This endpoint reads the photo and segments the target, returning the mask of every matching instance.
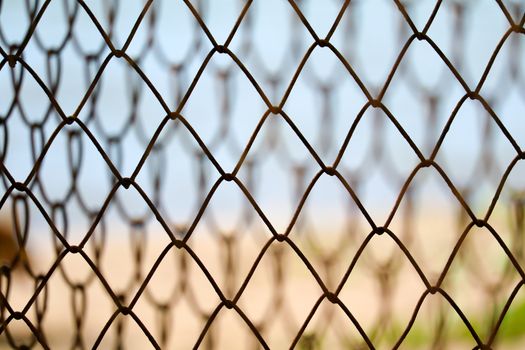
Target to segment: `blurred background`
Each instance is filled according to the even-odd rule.
[[[525,175],[522,162],[525,137],[524,2],[519,0],[433,0],[405,1],[385,0],[123,1],[28,0],[0,2],[0,147],[2,160],[0,250],[0,348],[174,348],[425,349],[519,349],[524,345],[525,300],[523,294]]]

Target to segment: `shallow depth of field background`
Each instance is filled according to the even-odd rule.
[[[426,288],[410,261],[389,234],[375,235],[361,253],[357,252],[373,229],[338,176],[319,175],[319,160],[330,167],[368,99],[330,47],[315,47],[295,81],[294,76],[314,40],[290,3],[282,0],[254,0],[227,49],[243,64],[244,72],[230,55],[215,52],[200,75],[199,70],[213,46],[184,1],[154,1],[125,53],[133,59],[172,112],[184,103],[180,113],[188,124],[168,120],[135,180],[178,239],[190,233],[187,243],[209,274],[208,278],[188,252],[174,247],[163,259],[133,311],[163,348],[192,348],[221,300],[209,281],[210,275],[227,299],[234,298],[260,253],[265,253],[236,303],[272,349],[288,348],[295,340],[298,348],[347,349],[366,348],[357,329],[340,307],[324,299],[306,325],[305,321],[324,292],[304,260],[331,292],[337,288],[356,254],[361,254],[338,296],[378,349],[391,349],[406,329]],[[437,282],[456,244],[472,220],[435,167],[420,169],[397,205],[400,191],[420,160],[400,132],[401,127],[426,159],[431,155],[455,108],[467,92],[428,42],[412,40],[381,101],[392,118],[380,108],[366,108],[336,167],[342,179],[351,187],[376,226],[387,226],[408,250],[432,286]],[[90,230],[93,234],[84,250],[124,304],[129,303],[171,239],[134,186],[111,193],[116,179],[93,142],[75,122],[58,132],[29,186],[42,209],[71,244],[78,244]],[[500,126],[477,99],[466,99],[457,111],[435,159],[475,217],[482,219],[491,211],[488,222],[523,267],[524,168],[501,125],[521,149],[525,141],[525,82],[523,33],[511,33],[501,48],[479,93],[497,116]],[[77,116],[85,124],[123,178],[132,175],[166,113],[151,89],[124,58],[112,57]],[[84,9],[72,0],[50,2],[22,56],[48,88],[59,83],[53,94],[65,115],[75,114],[104,60],[111,52]],[[508,298],[522,279],[489,229],[474,226],[465,238],[441,285],[464,314],[483,343],[487,341]],[[46,284],[45,315],[40,325],[51,348],[92,347],[117,307],[82,256],[68,254]],[[522,1],[449,1],[443,1],[427,34],[450,61],[469,87],[474,91],[510,24],[501,7],[519,24],[525,9]],[[362,0],[351,2],[330,40],[375,99],[379,94],[412,30],[393,0]],[[62,121],[41,88],[19,62],[13,69],[7,63],[0,67],[0,138],[4,165],[16,181],[25,181],[44,145]],[[426,296],[401,349],[472,349],[477,343],[448,301],[439,294]],[[14,216],[28,220],[26,248],[34,274],[46,274],[56,259],[54,234],[33,199],[17,199],[14,191],[0,209],[0,214],[10,226]],[[240,314],[222,307],[200,344],[203,348],[257,348],[258,342]],[[120,49],[144,6],[142,1],[85,1],[87,5]],[[245,5],[244,1],[191,1],[218,44],[224,43]],[[30,24],[26,1],[4,1],[0,3],[0,45],[7,54],[22,41]],[[152,345],[132,317],[119,315],[101,339],[100,348],[146,349]],[[519,289],[493,344],[493,349],[520,349],[525,335],[525,299]],[[319,38],[325,38],[344,2],[338,1],[304,0],[296,4]],[[34,292],[34,279],[21,269],[1,286],[10,285],[8,300],[15,310],[22,309]],[[418,30],[422,31],[436,4],[432,1],[404,1],[407,11]],[[10,348],[5,331],[20,345],[31,341],[30,331],[22,321],[13,321],[0,337],[0,347]],[[225,182],[186,125],[190,125],[225,173],[233,172],[247,146],[251,145],[233,181]],[[272,105],[279,105],[294,80],[282,109],[285,115],[264,114],[269,108],[246,74],[250,75]],[[279,233],[287,232],[293,244],[274,242],[264,251],[271,234],[268,223]],[[65,13],[76,11],[70,37],[58,54],[46,53],[62,43],[69,28]],[[237,183],[242,184],[265,217],[266,224]],[[99,223],[92,224],[110,194],[110,202]],[[35,323],[37,306],[32,306],[26,316]],[[184,97],[198,74],[198,80],[186,101]],[[315,150],[318,160],[308,151],[305,141]],[[4,175],[3,194],[11,186]],[[114,25],[107,17],[114,7]],[[77,175],[72,173],[72,164],[79,164]]]

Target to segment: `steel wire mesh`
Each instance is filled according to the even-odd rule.
[[[218,2],[184,0],[179,3],[189,25],[182,38],[161,28],[161,18],[177,22],[172,3],[149,0],[129,11],[127,2],[47,1],[18,2],[0,1],[0,72],[4,80],[1,97],[2,183],[4,189],[0,205],[6,221],[1,239],[0,334],[7,347],[57,349],[48,315],[59,307],[70,316],[59,336],[68,348],[133,347],[126,329],[132,326],[155,348],[182,347],[181,338],[172,334],[190,313],[197,319],[198,330],[189,341],[193,347],[217,348],[224,332],[238,332],[215,326],[224,313],[234,313],[248,335],[247,339],[234,338],[239,348],[449,348],[456,346],[455,329],[466,329],[459,348],[494,349],[503,340],[497,337],[513,309],[519,308],[523,271],[523,200],[519,166],[525,155],[520,142],[521,109],[501,110],[505,100],[516,90],[523,104],[523,73],[521,36],[524,32],[525,2],[489,1],[506,24],[478,76],[470,71],[469,62],[468,18],[478,3],[457,1],[432,1],[422,21],[415,22],[416,1],[385,0],[393,14],[392,32],[388,34],[358,11],[364,1],[334,1],[321,4],[338,8],[321,30],[307,6],[315,1],[284,1],[286,25],[275,22],[276,35],[288,36],[282,60],[271,69],[265,57],[273,42],[256,35],[258,1],[238,1],[238,14],[219,36],[208,23]],[[416,184],[422,173],[436,177],[448,190],[447,207],[453,212],[452,244],[443,252],[431,236],[442,218],[436,211],[419,227],[414,221],[420,206],[435,199],[422,196]],[[467,175],[464,162],[447,162],[444,149],[464,108],[473,103],[479,122],[476,156],[467,155],[473,165]],[[359,56],[359,32],[370,24],[378,35],[391,35],[395,53],[384,73],[366,69],[370,58]],[[316,209],[308,209],[312,192],[330,177],[344,193],[340,234],[329,234],[330,228],[314,228],[318,217],[331,217],[332,198]],[[376,172],[383,174],[395,199],[384,215],[375,215],[365,197]],[[216,195],[228,185],[242,195],[235,222],[225,228],[221,221],[228,213],[212,214],[210,208]],[[435,61],[415,64],[410,55],[417,43],[425,44],[442,67],[432,86],[417,70],[436,71]],[[36,262],[40,236],[32,222],[36,216],[50,233],[53,255],[48,265]],[[398,322],[395,302],[399,284],[413,290],[420,284],[404,321]],[[89,289],[97,285],[109,302],[108,313],[95,330],[88,329],[88,315],[103,313]],[[476,285],[466,298],[476,299],[487,324],[480,324],[452,292]],[[308,302],[301,300],[304,285],[294,285],[294,269],[305,269],[317,296]],[[261,198],[282,198],[280,191],[289,194],[294,207],[289,218],[267,213],[282,210],[274,201],[263,207]],[[363,288],[359,281],[349,281],[360,271],[375,284],[373,301],[350,294]],[[159,286],[166,296],[158,297],[151,282],[170,255],[173,259],[172,271]],[[130,250],[121,257],[107,245],[118,230],[125,230]],[[445,255],[437,270],[429,272],[420,255],[424,244],[430,254]],[[392,110],[396,101],[423,105],[409,120]],[[196,241],[199,234],[208,237],[204,244],[219,251],[218,265],[209,262]],[[256,286],[263,291],[243,300],[265,262],[270,280]],[[128,270],[128,278],[116,289],[110,267],[121,262]],[[291,106],[295,97],[313,114],[315,123],[307,125]],[[488,262],[498,273],[488,272],[482,267],[492,243],[505,262]],[[309,64],[320,50],[338,63],[311,70]],[[61,160],[66,176],[60,177],[43,170],[50,158]],[[75,256],[90,271],[81,278],[64,265]],[[68,292],[62,305],[50,303],[58,278]],[[147,261],[155,226],[166,243]],[[6,33],[15,20],[28,22],[17,42]],[[448,43],[432,39],[437,21],[450,29]],[[418,329],[417,322],[432,297],[431,323]],[[355,314],[356,302],[375,312],[368,322]],[[473,140],[462,134],[450,151],[459,153]],[[204,285],[211,290],[211,308],[203,307],[199,294]],[[169,164],[180,162],[188,175],[168,174]],[[269,185],[261,186],[263,163],[276,162],[267,174]],[[415,97],[409,101],[394,95],[408,85]],[[122,63],[120,80],[107,73],[114,62]],[[37,89],[40,101],[23,92],[29,80]],[[239,257],[251,252],[242,244],[247,237],[257,248],[249,259]],[[56,27],[41,30],[48,14],[58,8],[60,15],[46,20]],[[500,71],[491,89],[485,88],[496,65]],[[18,282],[25,286],[22,303],[15,302]],[[274,185],[280,171],[288,176],[286,186]],[[30,160],[25,172],[17,169],[24,153]],[[235,116],[240,103],[242,118],[252,120],[248,127]],[[276,324],[284,342],[275,342],[272,329]],[[357,135],[366,122],[370,131],[366,139]],[[509,220],[506,226],[496,219],[500,209]],[[87,197],[106,186],[99,201]],[[151,309],[150,315],[137,311],[142,303]],[[258,317],[247,310],[255,306],[263,308]],[[179,199],[186,217],[173,209]],[[307,85],[311,95],[293,94]],[[208,104],[217,115],[202,115]],[[493,192],[479,196],[483,186],[489,186]],[[22,337],[14,329],[16,323],[26,331]],[[183,300],[189,306],[185,314],[179,306]],[[407,273],[418,281],[414,284],[407,282]],[[183,190],[185,186],[193,189],[191,197]],[[377,243],[386,239],[394,248]],[[379,188],[379,202],[387,200]],[[403,146],[392,146],[392,136]],[[380,255],[369,252],[378,245]],[[196,285],[196,274],[205,281]],[[201,85],[207,94],[197,94]]]

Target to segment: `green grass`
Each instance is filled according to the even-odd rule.
[[[497,333],[496,341],[501,344],[516,342],[525,339],[525,301],[513,303],[506,314],[502,323]],[[403,344],[410,348],[420,348],[430,343],[433,339],[432,330],[415,323],[404,340]],[[473,338],[468,329],[459,319],[449,322],[452,324],[448,326],[448,340],[452,342],[472,342]],[[484,341],[491,324],[488,316],[481,316],[477,318],[470,319],[471,325]],[[395,325],[386,337],[387,342],[393,342],[397,340],[405,328],[400,325]]]

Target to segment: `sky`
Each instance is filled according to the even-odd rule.
[[[181,112],[196,131],[226,172],[232,170],[267,107],[246,76],[228,56],[215,53]],[[351,77],[329,49],[319,47],[314,50],[283,108],[316,151],[322,148],[320,135],[325,132],[332,147],[320,156],[328,165],[332,162],[351,125],[366,99]],[[97,121],[88,125],[123,176],[130,176],[165,113],[151,92],[123,60],[114,58],[107,66],[99,83],[100,91],[96,109]],[[238,56],[273,104],[278,104],[313,39],[304,27],[294,25],[299,20],[287,0],[255,0],[248,11],[251,21],[251,49],[248,53],[243,46],[249,29],[244,22],[228,48]],[[392,208],[402,182],[419,161],[383,113],[369,109],[359,124],[338,169],[366,170],[358,192],[375,221],[382,222]],[[145,54],[138,64],[173,111],[177,106],[174,89],[185,92],[212,46],[183,1],[154,1],[157,12],[155,34],[156,48]],[[373,95],[377,95],[409,34],[398,40],[400,12],[391,0],[360,0],[348,9],[330,42],[342,52]],[[319,169],[303,145],[280,117],[266,120],[248,156],[258,165],[252,195],[279,232],[285,229],[297,205],[295,168],[302,165],[308,168],[306,179],[310,180]],[[443,97],[437,108],[437,121],[431,139],[435,141],[464,91],[428,43],[413,41],[404,60],[416,80],[410,81],[401,74],[395,75],[383,101],[425,155],[430,155],[426,131],[428,105],[414,81]],[[162,212],[174,223],[188,226],[202,202],[196,157],[197,143],[185,129],[172,123],[161,135],[160,139],[171,137],[163,157],[148,159],[137,180],[147,193],[153,193],[148,169],[162,168]],[[461,108],[436,160],[458,185],[476,179],[475,164],[487,141],[501,173],[516,154],[500,132],[495,132],[490,141],[481,132],[488,118],[477,102],[468,100]],[[470,1],[464,24],[463,63],[457,68],[471,89],[477,84],[508,23],[494,0]],[[520,145],[525,141],[523,70],[518,70],[516,82],[509,83],[510,39],[498,56],[480,94],[495,103],[493,108]],[[92,63],[90,77],[86,77],[85,64],[77,47],[70,42],[61,52],[59,59],[50,61],[54,73],[60,59],[60,86],[55,97],[67,116],[75,112],[101,62]],[[323,176],[307,201],[305,209],[319,227],[339,226],[348,216],[349,195],[334,178]],[[86,203],[93,211],[100,207],[110,190],[107,167],[89,139],[82,135],[83,155],[77,186]],[[64,131],[56,139],[45,158],[40,175],[51,202],[63,200],[72,182],[68,162],[68,135]],[[31,168],[31,132],[17,109],[7,119],[8,149],[4,163],[17,180],[23,181]],[[231,183],[224,183],[215,194],[206,212],[204,222],[217,222],[222,231],[234,230],[248,204],[238,188]],[[217,43],[224,43],[241,9],[241,1],[208,1],[200,12]],[[46,48],[53,48],[62,41],[67,30],[63,2],[74,8],[74,1],[53,1],[34,32]],[[2,1],[0,11],[3,50],[22,39],[29,24],[22,1]],[[453,1],[444,1],[428,33],[447,57],[453,56],[453,47],[459,40],[452,27]],[[341,1],[317,1],[301,1],[300,8],[319,37],[325,36],[340,8]],[[49,106],[48,99],[37,84],[26,73],[18,95],[29,122],[39,123]],[[436,174],[426,173],[418,178],[420,203],[425,210],[450,205],[451,194]],[[122,45],[142,7],[142,1],[126,1],[119,4],[113,41],[117,47]],[[92,52],[101,46],[102,40],[86,13],[79,7],[73,31],[83,51]],[[116,135],[129,126],[130,92],[133,85],[141,88],[137,117],[141,127],[133,125],[122,141],[122,155],[106,141],[109,135]],[[0,115],[4,116],[13,97],[12,70],[6,64],[0,71]],[[46,76],[46,59],[36,40],[31,39],[23,57],[42,78]],[[390,159],[400,175],[395,177],[383,168],[384,160],[366,163],[367,153],[377,137],[381,137],[386,159]],[[434,5],[435,1],[410,1],[409,12],[417,28],[422,29]],[[118,191],[125,211],[138,217],[149,210],[136,192]],[[83,232],[90,222],[73,201],[67,207],[71,230]],[[498,184],[491,180],[477,187],[478,194],[473,203],[482,213]],[[147,41],[147,17],[126,53],[137,58]],[[220,136],[222,121],[220,111],[226,101],[230,109],[229,131],[226,137]],[[509,177],[509,187],[519,191],[523,186],[521,165]],[[103,18],[104,8],[110,2],[86,1],[97,18]],[[209,190],[219,174],[208,162],[205,188]],[[44,126],[44,139],[48,138],[59,122],[55,113]],[[127,226],[112,207],[106,216],[115,227]],[[329,100],[323,100],[319,88],[321,84],[332,86],[334,91]],[[217,78],[219,71],[231,70],[231,80],[224,86]],[[78,116],[83,121],[88,120],[91,97]],[[323,118],[325,108],[332,108],[333,122],[329,126]],[[267,77],[280,75],[282,83],[273,89]],[[170,74],[170,65],[186,67],[180,75]],[[242,182],[248,182],[248,172],[244,165],[238,175]],[[46,227],[41,218],[31,215],[36,227]],[[272,152],[267,145],[273,137],[279,141]],[[357,29],[353,36],[344,30],[346,24]],[[203,42],[198,51],[192,48],[197,37]],[[385,124],[382,136],[378,136],[377,122]],[[7,135],[2,129],[0,136],[3,143]],[[446,84],[436,85],[442,77]],[[110,52],[105,48],[103,58]]]

